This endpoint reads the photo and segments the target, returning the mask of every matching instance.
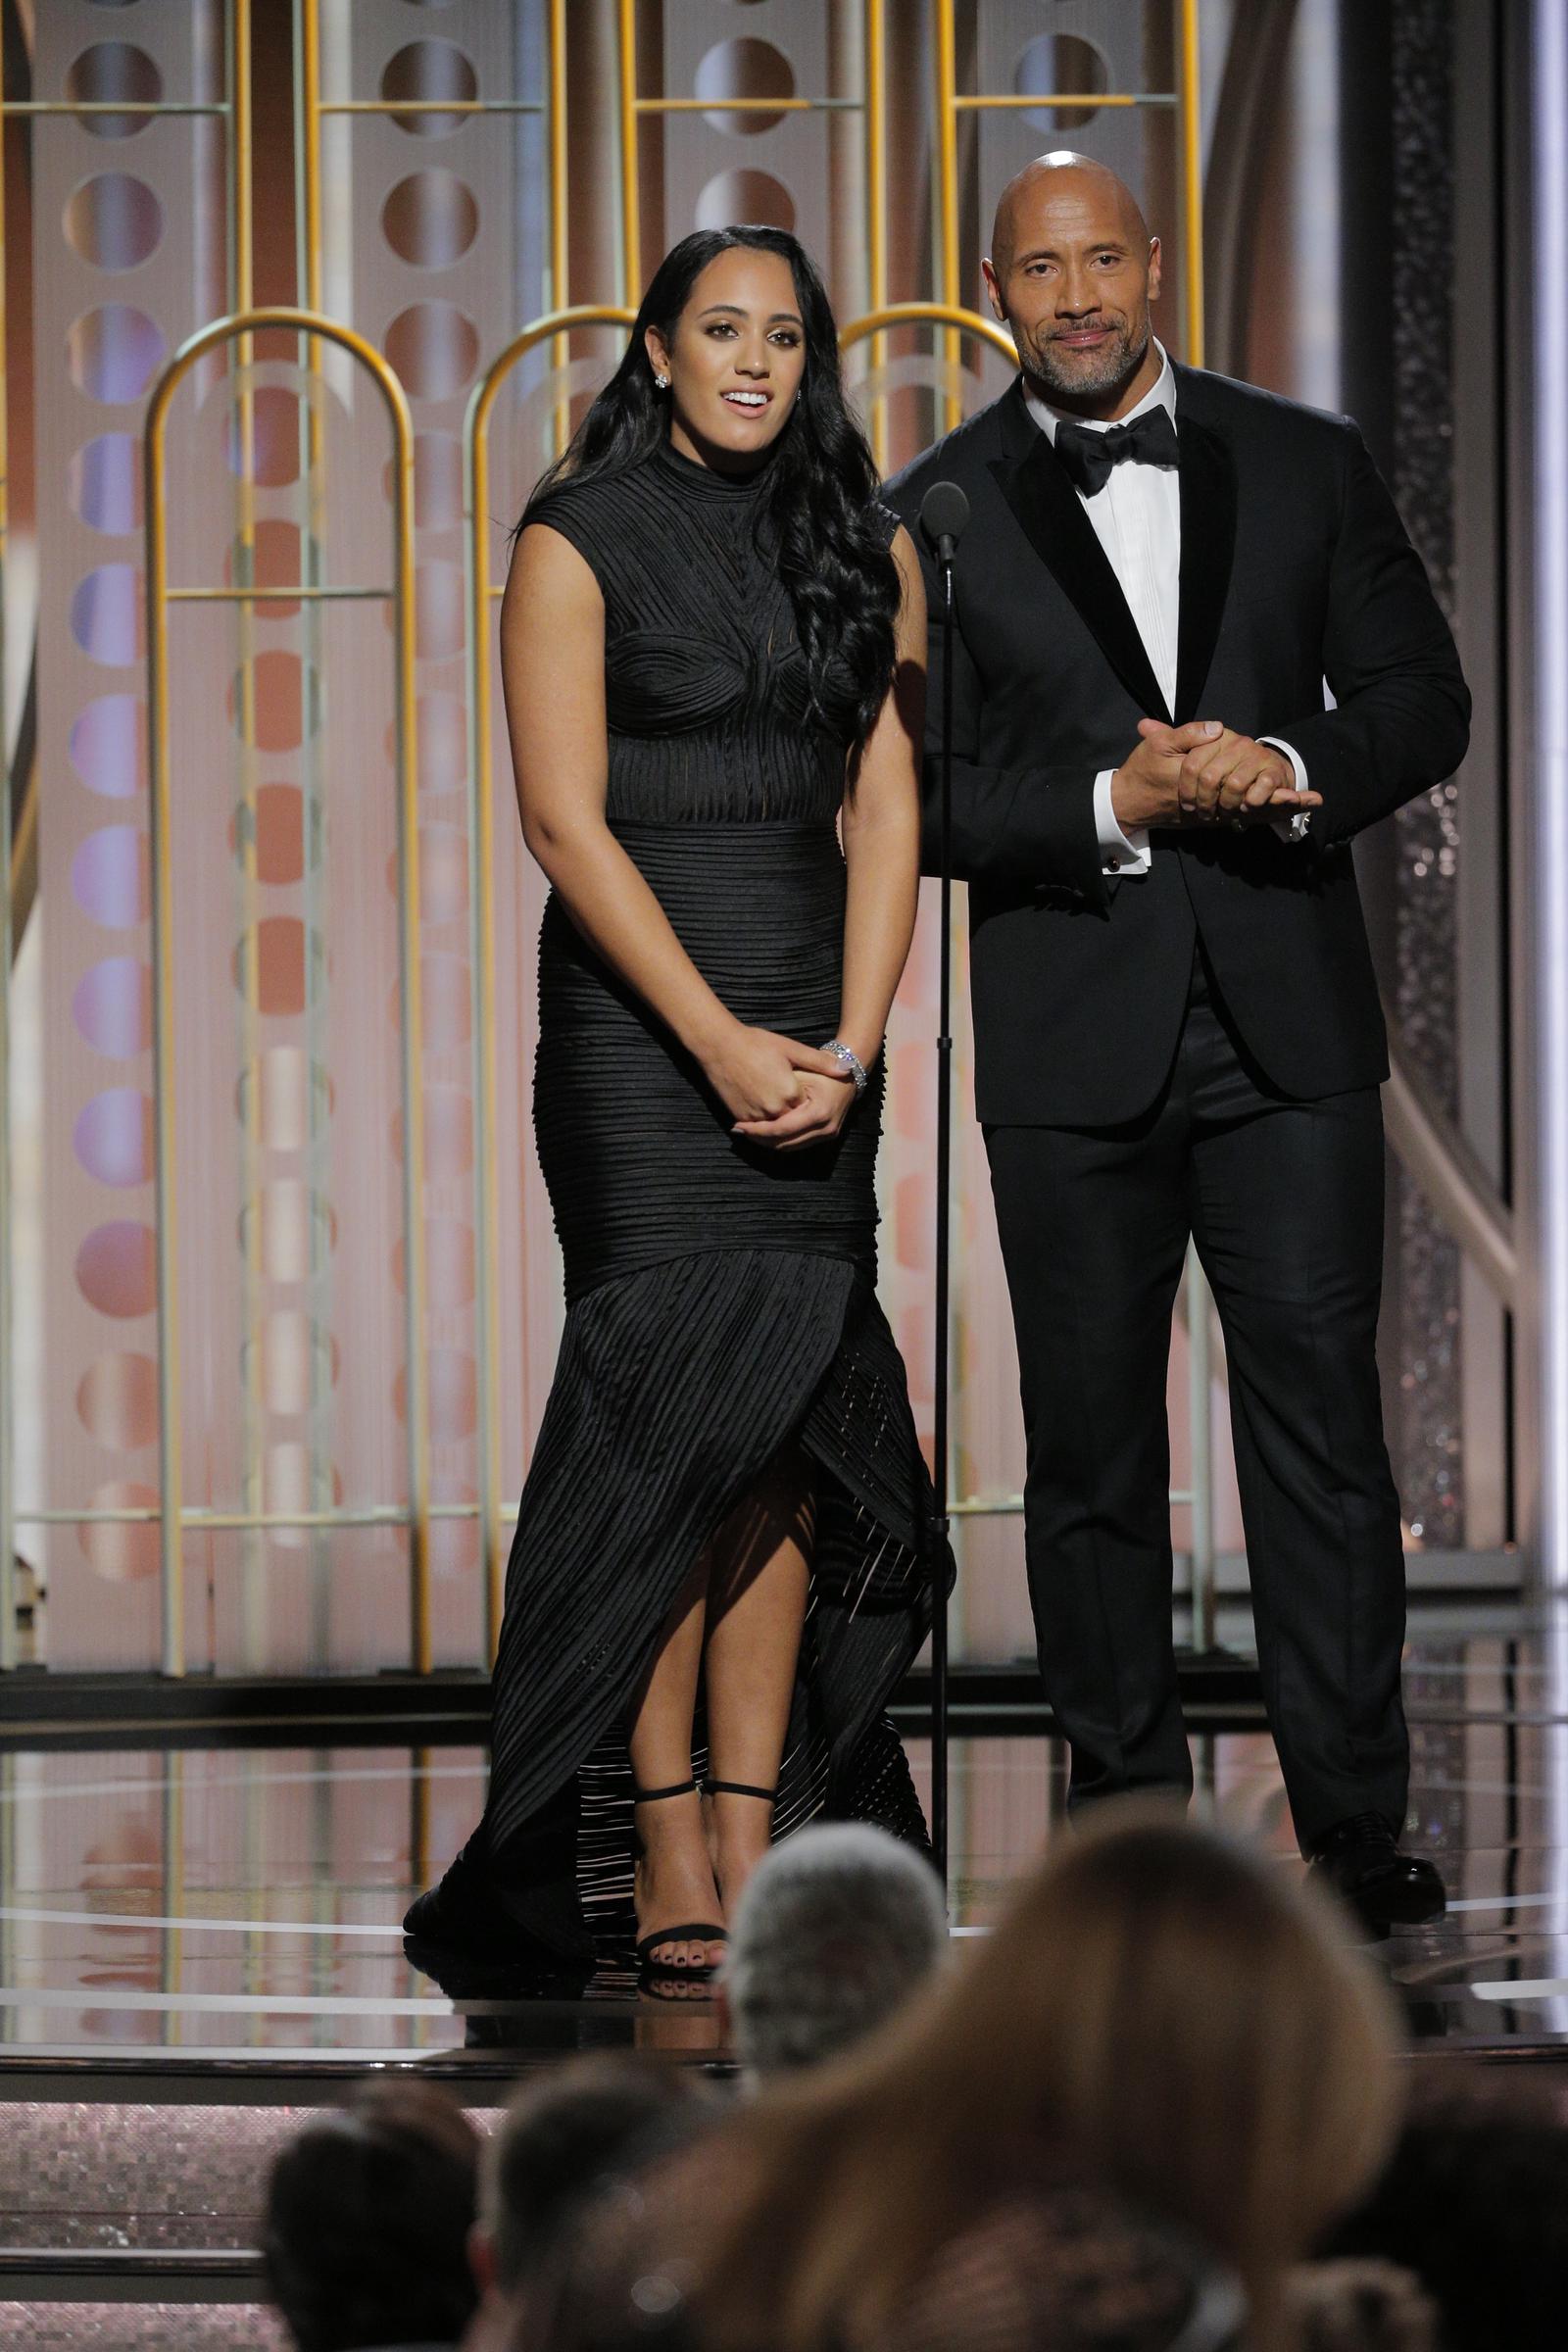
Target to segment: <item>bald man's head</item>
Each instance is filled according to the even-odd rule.
[[[1034,159],[1020,169],[1005,185],[999,200],[994,220],[990,258],[999,277],[1004,277],[1018,247],[1018,221],[1031,219],[1031,200],[1079,196],[1113,212],[1127,241],[1147,251],[1151,241],[1148,225],[1133,191],[1108,167],[1073,150],[1054,150]]]
[[[1117,175],[1091,158],[1064,149],[1036,158],[1010,179],[998,204],[990,257],[983,267],[994,310],[1012,329],[1023,367],[1054,403],[1113,415],[1129,390],[1138,399],[1157,372],[1148,306],[1158,294],[1161,255],[1133,193]]]

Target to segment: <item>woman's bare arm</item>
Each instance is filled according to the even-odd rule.
[[[575,924],[604,960],[636,991],[697,1059],[737,1118],[774,1115],[799,1099],[801,1070],[837,1067],[814,1049],[743,1024],[727,1010],[682,947],[662,905],[605,821],[608,753],[605,690],[605,618],[603,598],[589,565],[565,538],[543,523],[524,529],[512,564],[501,610],[502,676],[523,838]]]
[[[917,905],[926,645],[925,596],[917,556],[903,527],[892,544],[902,582],[895,678],[858,761],[854,791],[846,802],[842,819],[848,889],[838,1038],[868,1067],[881,1047],[889,1013],[909,949]],[[824,1086],[808,1077],[800,1103],[773,1119],[744,1123],[742,1131],[790,1149],[825,1140],[837,1131],[851,1104],[849,1083],[843,1077]]]
[[[843,835],[848,873],[848,899],[839,1036],[867,1066],[881,1048],[890,1009],[911,944],[918,893],[921,767],[924,727],[926,613],[923,582],[915,550],[902,526],[892,548],[903,581],[895,680],[861,758],[855,789],[844,809]]]

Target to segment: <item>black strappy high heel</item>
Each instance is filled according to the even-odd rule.
[[[637,1940],[635,1950],[641,1972],[650,1978],[677,1981],[710,1978],[714,1973],[713,1964],[702,1963],[694,1966],[653,1959],[653,1951],[661,1945],[688,1941],[710,1944],[728,1940],[725,1929],[711,1922],[688,1922],[662,1928]],[[636,1804],[659,1801],[699,1790],[695,1778],[685,1782],[651,1790],[633,1788],[633,1799]],[[634,1849],[639,1859],[645,1851],[640,1836],[634,1832]]]
[[[707,1776],[702,1785],[703,1792],[710,1795],[718,1793],[735,1794],[751,1797],[772,1804],[776,1801],[778,1792],[776,1788],[770,1789],[753,1786],[714,1779]]]

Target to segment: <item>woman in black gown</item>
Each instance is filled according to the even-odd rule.
[[[412,1955],[580,1962],[632,1939],[654,1973],[703,1975],[719,1957],[725,1914],[769,1840],[821,1812],[877,1820],[919,1841],[925,1825],[884,1703],[929,1622],[928,1492],[901,1361],[874,1293],[880,1043],[915,917],[925,627],[919,570],[844,404],[833,317],[815,270],[792,236],[747,227],[688,236],[656,273],[622,364],[524,514],[501,613],[504,681],[523,834],[554,885],[542,929],[534,1126],[564,1259],[567,1314],[560,1360],[518,1513],[495,1680],[489,1802],[478,1832],[407,1920]]]

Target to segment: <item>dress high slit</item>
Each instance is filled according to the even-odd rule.
[[[703,1550],[786,1446],[798,1444],[815,1476],[815,1526],[807,1612],[775,1811],[775,1838],[819,1815],[872,1820],[920,1844],[926,1825],[885,1703],[929,1628],[929,1481],[916,1439],[903,1363],[874,1291],[880,1066],[834,1143],[783,1154],[739,1138],[697,1063],[588,944],[553,896],[541,926],[534,1130],[565,1266],[566,1318],[558,1365],[518,1509],[494,1683],[490,1788],[483,1823],[447,1881],[416,1903],[406,1924],[422,1944],[470,1946],[490,1934],[577,1964],[625,1949],[633,1934],[630,1716],[677,1595]],[[815,710],[765,518],[766,470],[742,481],[713,473],[666,448],[622,476],[558,487],[533,516],[565,536],[590,564],[605,596],[609,823],[719,999],[740,1020],[818,1045],[835,1033],[842,978],[847,875],[837,831],[848,747]],[[693,1763],[706,1763],[699,1710]]]

